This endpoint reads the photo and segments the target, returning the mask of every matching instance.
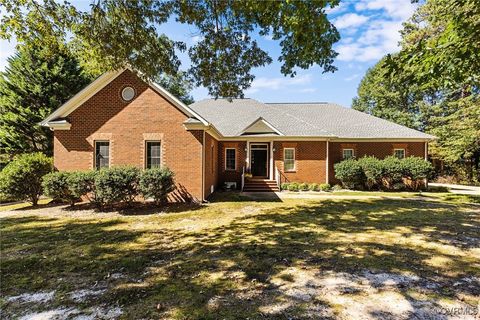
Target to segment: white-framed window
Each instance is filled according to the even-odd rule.
[[[236,170],[236,148],[226,148],[225,151],[225,169],[233,171]]]
[[[405,158],[406,153],[404,148],[398,148],[394,149],[394,156],[399,159],[401,159]]]
[[[355,154],[354,156],[354,149],[348,148],[344,149],[343,148],[342,155],[344,160],[347,159],[349,159],[354,158]]]
[[[108,141],[95,141],[95,169],[109,168],[110,148],[110,142]]]
[[[146,149],[145,162],[146,160],[145,166],[147,169],[152,168],[157,168],[161,167],[161,158],[162,154],[161,149],[161,142],[159,141],[146,141],[145,151]]]
[[[295,148],[284,148],[284,171],[294,171],[295,169]]]

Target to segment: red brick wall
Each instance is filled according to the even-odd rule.
[[[334,164],[343,161],[343,148],[347,148],[354,149],[355,157],[359,158],[365,156],[365,155],[372,156],[382,159],[393,154],[393,150],[396,148],[404,148],[406,151],[406,157],[411,156],[424,157],[425,153],[425,142],[409,142],[407,143],[399,142],[329,142],[329,170],[330,184],[338,183],[339,181],[335,179]]]
[[[219,162],[219,178],[218,183],[220,187],[225,182],[237,182],[237,188],[240,188],[241,182],[241,176],[243,167],[246,166],[246,151],[245,151],[247,144],[245,141],[219,141],[219,152],[218,156]],[[225,148],[236,148],[236,170],[232,171],[225,168]]]
[[[176,108],[139,78],[128,70],[119,76],[68,116],[68,120],[72,125],[69,131],[54,131],[54,163],[56,168],[60,170],[85,170],[92,169],[94,165],[94,140],[110,140],[110,161],[112,166],[119,165],[134,165],[143,169],[145,163],[145,140],[160,140],[162,144],[162,163],[174,171],[178,188],[177,197],[185,198],[192,197],[198,199],[202,198],[202,131],[186,132],[182,124],[188,117]],[[136,96],[132,101],[126,102],[121,99],[121,90],[127,85],[135,88]]]
[[[274,157],[275,166],[282,172],[282,182],[286,181],[289,182],[325,183],[326,179],[326,141],[293,141],[291,142],[275,142],[274,145],[275,150]],[[283,148],[295,148],[295,165],[296,167],[294,172],[285,172],[283,160],[284,152]]]
[[[205,132],[205,166],[204,197],[207,198],[211,193],[212,185],[215,190],[218,185],[219,151],[219,145],[218,141],[209,134]]]

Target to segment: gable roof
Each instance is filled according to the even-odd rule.
[[[207,99],[192,103],[189,107],[210,122],[224,137],[232,137],[236,136],[260,118],[286,136],[299,137],[317,137],[345,139],[407,139],[430,140],[435,137],[377,117],[332,103],[262,103],[253,99],[234,99],[230,101],[226,99]]]
[[[266,135],[264,134],[279,135],[283,135],[283,134],[267,121],[261,117],[259,117],[259,118],[249,125],[238,134],[239,136],[242,135],[256,135],[261,134]]]
[[[128,70],[134,72],[132,68],[125,68],[113,71],[106,72],[100,76],[66,102],[43,120],[39,125],[55,128],[55,123],[58,123],[58,119],[63,119],[88,100],[94,95],[105,87],[124,72]],[[207,121],[186,105],[160,85],[152,81],[146,81],[147,84],[159,94],[188,116],[196,119],[205,125],[209,125]]]

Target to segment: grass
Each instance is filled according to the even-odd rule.
[[[7,211],[25,208],[29,208],[32,207],[30,202],[21,202],[19,203],[18,203],[7,205],[0,206],[0,212],[3,211]],[[50,199],[40,199],[38,204],[41,206],[47,204],[52,200]]]
[[[122,307],[124,318],[226,319],[245,318],[311,318],[312,305],[331,310],[333,318],[342,312],[344,305],[333,303],[320,295],[312,301],[296,300],[292,303],[287,288],[295,282],[300,273],[333,272],[340,274],[358,274],[364,271],[414,275],[440,285],[434,289],[400,288],[397,294],[412,302],[432,295],[438,300],[461,300],[474,304],[480,290],[466,286],[452,286],[467,277],[480,277],[480,206],[463,203],[468,199],[461,197],[446,198],[440,194],[410,199],[387,199],[377,198],[264,201],[252,201],[237,194],[220,194],[209,205],[168,212],[153,211],[145,215],[126,213],[97,213],[90,210],[72,210],[45,206],[39,209],[10,211],[1,215],[1,272],[2,276],[0,306],[7,315],[23,314],[25,305],[8,302],[5,297],[41,291],[55,291],[55,300],[47,305],[36,305],[31,309],[39,311],[58,306],[85,308],[92,305],[113,305]],[[91,288],[107,288],[106,294],[79,303],[69,300],[68,296],[72,291]],[[280,303],[287,306],[278,313],[272,313]],[[353,295],[353,299],[361,299],[365,294]]]

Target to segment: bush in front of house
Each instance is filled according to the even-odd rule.
[[[366,189],[371,190],[374,188],[378,188],[382,184],[383,170],[382,160],[372,156],[366,156],[357,160],[364,173],[365,185]]]
[[[308,191],[309,189],[309,184],[307,183],[300,183],[299,186],[299,190],[302,191]]]
[[[320,185],[317,183],[312,183],[310,184],[309,185],[309,190],[312,191],[320,191]]]
[[[142,172],[139,182],[139,186],[142,194],[145,198],[153,198],[156,204],[165,204],[167,201],[167,197],[170,192],[174,191],[175,187],[174,178],[174,173],[167,168],[151,168],[153,169],[148,169]]]
[[[17,156],[8,165],[4,167],[0,173],[0,193],[10,195],[10,196],[20,200],[27,200],[36,206],[40,197],[42,194],[42,177],[53,170],[53,164],[52,159],[41,153],[33,153],[31,154],[25,154]]]
[[[120,167],[115,167],[103,169],[96,171],[94,175],[95,201],[100,206],[117,204],[123,202],[130,206],[139,193],[139,187],[140,169],[132,166],[118,166]]]
[[[289,184],[290,183],[282,183],[281,186],[281,190],[288,190]]]
[[[362,168],[356,159],[348,159],[334,165],[335,175],[336,178],[339,179],[346,188],[353,189],[363,186],[365,179],[365,175]]]
[[[321,183],[319,187],[320,191],[326,192],[331,191],[332,188],[330,184],[326,183],[323,183],[322,185]]]
[[[381,159],[382,171],[382,186],[388,190],[400,190],[400,185],[403,184],[403,177],[404,167],[402,161],[404,161],[393,156],[389,156],[382,160]]]
[[[409,188],[416,191],[422,186],[425,179],[432,179],[434,175],[434,170],[433,165],[429,162],[421,158],[417,157],[408,157],[402,161],[403,173],[403,177],[408,180],[406,182]]]
[[[432,178],[434,170],[432,165],[427,161],[422,158],[416,157],[412,157],[401,159],[391,156],[381,160],[371,157],[365,157],[357,160],[353,159],[345,160],[335,165],[335,176],[342,182],[343,186],[352,189],[361,189],[363,186],[370,190],[374,188],[382,188],[388,190],[394,190],[398,191],[408,189],[417,190],[423,186],[424,179]]]
[[[79,198],[86,197],[91,203],[96,203],[95,190],[95,175],[96,171],[75,171],[71,172],[67,178],[67,183],[70,191],[74,197]]]
[[[293,191],[295,192],[299,191],[299,184],[296,182],[291,182],[293,183],[289,183],[288,188],[289,191]]]
[[[47,174],[43,177],[42,182],[43,191],[45,195],[50,197],[57,201],[68,202],[72,207],[79,198],[80,197],[75,196],[71,190],[69,186],[69,178],[72,173],[70,172],[52,172]]]

